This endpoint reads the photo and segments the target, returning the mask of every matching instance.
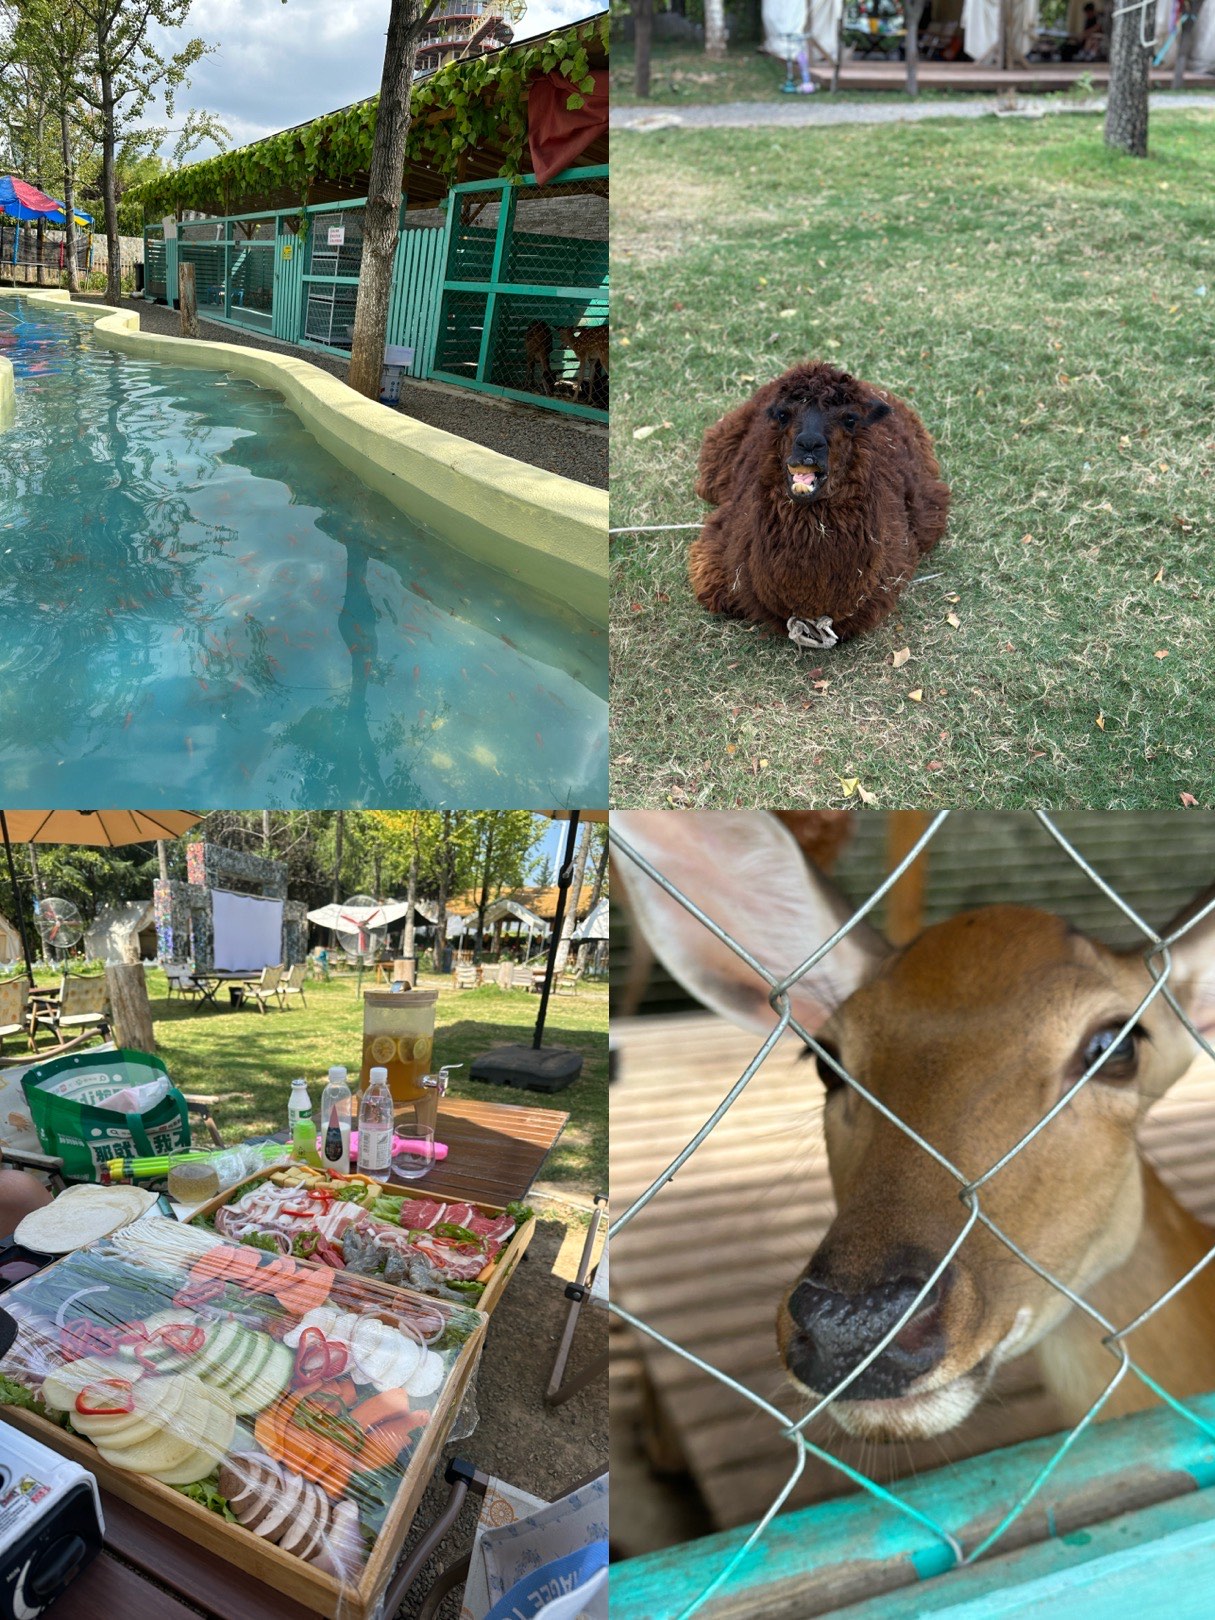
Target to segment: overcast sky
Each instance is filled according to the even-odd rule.
[[[194,68],[190,88],[179,97],[178,112],[189,106],[210,110],[228,127],[232,145],[240,145],[370,95],[378,89],[390,0],[254,0],[196,0],[181,38],[200,36],[217,48]],[[598,0],[530,0],[523,18],[514,25],[517,40],[570,23],[599,9]],[[208,146],[195,155],[201,157],[214,150]],[[154,115],[147,122],[163,121]]]

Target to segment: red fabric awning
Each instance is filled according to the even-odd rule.
[[[606,132],[608,126],[609,98],[606,71],[596,71],[596,89],[584,97],[582,108],[571,110],[566,106],[570,97],[579,93],[576,86],[557,72],[553,71],[532,81],[528,97],[528,128],[531,159],[538,184],[546,184],[563,170],[574,165],[579,157],[596,138]]]

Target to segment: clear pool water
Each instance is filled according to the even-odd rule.
[[[93,343],[90,321],[20,299],[0,299],[0,350],[15,366],[16,420],[0,437],[0,781],[9,804],[262,807],[376,805],[511,807],[606,804],[606,643],[603,634],[566,608],[453,549],[373,492],[319,446],[277,395],[232,376],[119,356]]]

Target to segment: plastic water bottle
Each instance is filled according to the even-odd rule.
[[[348,1174],[350,1169],[350,1141],[353,1101],[345,1066],[332,1066],[329,1071],[328,1083],[323,1093],[321,1104],[322,1159],[324,1167],[343,1175]]]
[[[393,1126],[394,1121],[392,1096],[387,1084],[387,1068],[374,1066],[370,1071],[369,1083],[362,1096],[359,1114],[359,1136],[358,1161],[360,1173],[378,1179],[387,1178],[391,1165]]]
[[[292,1159],[320,1168],[320,1159],[316,1145],[316,1125],[312,1112],[312,1105],[305,1078],[301,1077],[293,1081],[288,1104],[288,1120]]]

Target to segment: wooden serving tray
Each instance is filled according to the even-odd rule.
[[[15,1406],[0,1406],[0,1433],[4,1420],[88,1469],[103,1487],[165,1526],[329,1620],[377,1620],[379,1601],[397,1564],[408,1530],[437,1463],[480,1355],[487,1325],[482,1321],[465,1342],[439,1400],[402,1477],[398,1492],[380,1529],[358,1585],[346,1585],[240,1525],[231,1523],[160,1481],[110,1465],[88,1441],[31,1412]]]
[[[534,1217],[516,1230],[494,1261],[494,1270],[474,1308],[487,1315],[491,1314],[506,1285],[534,1236],[536,1222]],[[192,1224],[211,1217],[221,1208],[233,1202],[241,1193],[289,1167],[285,1165],[273,1165],[258,1171],[197,1207],[182,1224]],[[503,1207],[468,1199],[443,1198],[396,1184],[386,1184],[367,1177],[387,1196],[412,1198],[420,1201],[449,1203],[461,1201],[492,1218],[506,1213]],[[379,1278],[385,1287],[393,1287]]]

